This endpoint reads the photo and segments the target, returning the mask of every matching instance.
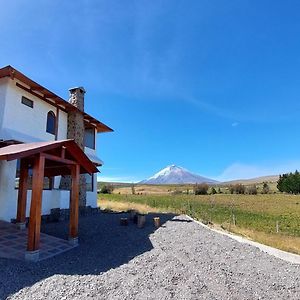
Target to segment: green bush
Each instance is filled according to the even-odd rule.
[[[100,191],[102,194],[110,194],[112,193],[114,189],[113,185],[109,184],[104,184],[106,185],[103,185]]]
[[[262,190],[262,194],[268,194],[270,191],[269,185],[265,182],[263,184]]]
[[[287,174],[279,175],[279,179],[277,183],[277,187],[280,192],[285,192],[289,193],[298,194],[300,193],[300,174],[296,169],[295,173],[291,173]]]
[[[195,196],[196,195],[207,195],[207,193],[209,188],[208,184],[204,183],[200,183],[202,184],[195,184],[194,189]]]
[[[215,194],[218,192],[216,190],[213,186],[210,191],[210,194],[214,195]]]

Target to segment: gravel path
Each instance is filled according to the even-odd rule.
[[[106,299],[231,299],[300,299],[300,267],[273,257],[252,246],[243,244],[205,228],[183,216],[160,215],[164,226],[155,231],[150,221],[144,229],[138,229],[132,224],[128,227],[122,227],[117,224],[122,215],[102,214],[80,219],[80,247],[69,252],[37,264],[32,264],[10,260],[0,259],[0,298],[19,299],[87,299],[91,298]],[[43,231],[62,237],[66,235],[67,223],[47,224]]]

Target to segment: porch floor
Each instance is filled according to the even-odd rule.
[[[4,258],[8,258],[21,260],[25,260],[25,256],[27,245],[27,239],[28,233],[27,229],[21,230],[14,224],[0,220],[0,257]],[[49,258],[74,248],[77,245],[72,245],[66,240],[61,239],[42,233],[41,232],[40,240],[40,244],[39,261]]]

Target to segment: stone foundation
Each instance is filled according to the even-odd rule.
[[[69,209],[65,209],[55,208],[56,209],[51,209],[51,211],[50,215],[46,215],[42,216],[42,222],[55,222],[69,220],[70,218],[70,211]],[[88,206],[84,207],[80,207],[79,210],[79,216],[88,216],[97,214],[101,212],[100,208],[92,208],[91,206]]]
[[[55,209],[51,209],[51,213],[46,215],[41,215],[41,220],[43,224],[48,223],[63,221],[66,221],[70,219],[70,211],[71,210],[67,209],[53,208]],[[93,215],[98,214],[101,212],[100,208],[92,208],[91,206],[87,206],[85,207],[80,207],[79,210],[79,216],[89,216]],[[26,226],[28,225],[29,219],[30,218],[26,218]],[[11,222],[15,224],[16,223],[16,219],[12,219]]]

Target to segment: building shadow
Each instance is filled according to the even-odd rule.
[[[150,235],[156,231],[153,220],[154,217],[160,217],[160,222],[162,226],[168,221],[172,221],[176,214],[151,213],[146,216],[146,223],[144,228],[138,228],[131,220],[127,226],[120,226],[120,217],[129,217],[129,213],[100,213],[100,214],[79,218],[79,247],[59,255],[37,263],[32,263],[7,259],[0,259],[1,276],[6,279],[0,281],[0,299],[4,299],[10,295],[17,292],[24,287],[33,285],[37,282],[56,274],[67,275],[98,275],[127,263],[135,257],[153,249],[153,246],[150,239]],[[57,223],[49,223],[42,226],[42,232],[61,238],[67,239],[68,233],[68,222],[61,222]]]

